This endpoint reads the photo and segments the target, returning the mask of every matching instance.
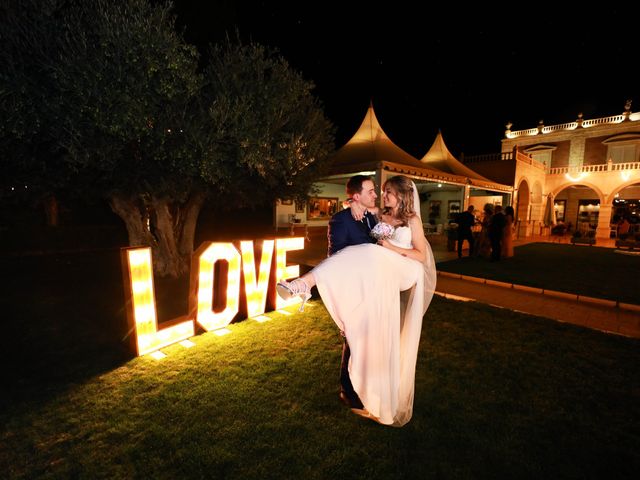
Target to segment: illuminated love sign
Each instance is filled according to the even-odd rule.
[[[258,269],[256,273],[254,241],[240,241],[240,252],[233,243],[227,242],[220,243],[206,242],[198,248],[192,257],[189,302],[189,312],[186,316],[167,322],[164,328],[158,329],[155,299],[151,253],[150,247],[122,249],[122,258],[127,317],[132,334],[132,345],[137,356],[144,355],[195,335],[195,321],[206,331],[221,329],[229,324],[241,310],[241,299],[245,299],[246,317],[251,317],[265,313],[269,301],[277,309],[296,303],[298,299],[284,301],[275,294],[275,281],[299,276],[299,265],[286,265],[286,251],[304,249],[304,237],[290,237],[263,241]],[[218,291],[215,290],[216,271],[220,271],[222,262],[227,263],[226,278],[218,278]],[[217,312],[213,310],[217,297],[222,297],[224,302],[223,308]],[[240,284],[245,284],[242,293]],[[271,266],[275,262],[275,272]],[[226,289],[219,288],[226,284]]]

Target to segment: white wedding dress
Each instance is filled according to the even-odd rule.
[[[349,373],[354,388],[368,412],[383,424],[401,426],[407,423],[412,416],[415,378],[415,370],[423,317],[433,296],[436,280],[436,270],[432,251],[427,241],[426,261],[421,263],[376,244],[364,244],[347,247],[325,260],[312,271],[323,302],[336,324],[345,334],[351,350]],[[411,248],[411,229],[407,226],[396,228],[390,240],[394,245],[404,248]]]

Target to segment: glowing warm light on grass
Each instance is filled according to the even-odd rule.
[[[254,241],[244,241],[240,242],[246,296],[247,304],[247,316],[253,317],[264,312],[267,298],[269,283],[269,276],[273,256],[274,244],[274,240],[263,240],[262,251],[257,282],[256,281],[254,246]]]
[[[255,320],[261,323],[271,320],[271,318],[265,315],[259,315],[253,318],[255,319]]]
[[[194,335],[194,328],[193,321],[189,320],[158,330],[156,313],[150,248],[126,249],[130,287],[128,303],[128,318],[134,329],[135,333],[137,355],[143,355],[190,337]]]
[[[292,313],[286,310],[277,310],[277,313],[281,313],[280,314],[288,316],[288,315],[292,315]]]
[[[181,345],[186,348],[191,348],[195,346],[195,343],[189,340],[184,340],[180,342],[180,346]]]
[[[200,255],[199,268],[199,278],[197,298],[197,321],[205,330],[210,331],[222,328],[229,324],[237,313],[239,308],[240,266],[241,255],[231,243],[213,243]],[[226,303],[224,310],[218,314],[213,311],[213,302],[214,270],[215,263],[220,260],[226,260],[228,264]]]
[[[159,350],[158,350],[151,353],[150,354],[151,357],[157,360],[160,360],[166,357],[166,354],[165,354]]]
[[[221,328],[223,329],[214,330],[213,334],[214,333],[218,336],[223,336],[231,333],[231,330],[225,328]]]
[[[276,239],[276,280],[295,278],[299,276],[299,265],[286,266],[286,251],[299,250],[304,248],[304,237],[295,237],[293,238],[280,238]],[[280,309],[300,302],[300,299],[296,297],[285,301],[278,296],[276,296],[276,309]]]

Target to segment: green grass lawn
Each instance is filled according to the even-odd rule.
[[[147,356],[130,360],[122,345],[124,322],[117,252],[99,254],[15,258],[0,260],[6,282],[0,296],[3,313],[2,363],[3,388],[0,406],[0,469],[3,478],[279,478],[380,478],[634,478],[640,469],[640,342],[483,305],[435,298],[425,318],[417,368],[414,417],[403,429],[385,427],[356,416],[338,401],[338,374],[341,346],[338,332],[319,300],[303,314],[287,316],[273,313],[271,322],[244,321],[231,326],[232,334],[222,337],[210,333],[196,336],[191,350],[177,344],[164,350],[169,356],[159,362]]]
[[[629,303],[640,304],[639,278],[640,274],[640,256],[627,255],[616,253],[614,249],[591,246],[577,246],[564,244],[542,243],[532,243],[516,247],[514,257],[495,262],[480,258],[467,258],[437,263],[438,270],[524,285],[614,300]]]

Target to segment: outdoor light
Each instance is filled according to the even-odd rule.
[[[622,180],[626,182],[627,181],[631,178],[631,172],[627,171],[621,171],[620,174]]]
[[[280,238],[276,239],[276,281],[293,278],[299,276],[299,265],[286,266],[286,252],[293,250],[300,250],[304,248],[304,237],[295,237],[293,238]],[[301,300],[296,297],[285,301],[276,294],[276,309],[280,309],[299,302]]]
[[[238,250],[230,243],[211,243],[200,256],[197,298],[197,321],[205,330],[210,331],[222,328],[228,325],[237,313],[239,308],[239,296],[241,259]],[[218,260],[226,260],[228,264],[226,303],[224,310],[214,314],[213,307],[214,265]]]
[[[135,331],[136,349],[138,355],[143,355],[188,338],[194,335],[194,326],[192,320],[183,321],[162,329],[158,330],[156,313],[150,248],[126,249],[128,281],[130,289],[124,288],[128,295],[127,306],[129,306],[128,317],[130,323]]]
[[[122,250],[121,257],[123,269],[127,314],[131,335],[131,347],[138,356],[154,352],[173,343],[181,342],[187,348],[194,345],[187,339],[194,336],[194,319],[207,331],[213,331],[220,336],[231,332],[225,328],[240,313],[240,300],[245,297],[248,315],[242,318],[253,317],[259,322],[271,319],[263,314],[267,306],[267,297],[277,299],[268,307],[278,309],[294,304],[296,300],[283,301],[275,293],[275,281],[299,276],[299,265],[287,265],[286,251],[304,249],[304,237],[290,237],[263,241],[259,269],[256,273],[254,241],[240,241],[241,254],[231,242],[218,243],[204,242],[192,256],[188,315],[166,322],[166,327],[158,330],[151,255],[151,248],[127,248]],[[226,261],[228,268],[218,268],[220,279],[216,282],[216,264],[220,261]],[[272,269],[274,246],[276,251],[275,275],[271,275]],[[244,296],[241,298],[241,268],[244,275]]]
[[[254,245],[254,241],[241,241],[240,244],[242,255],[243,270],[247,303],[247,313],[248,317],[253,317],[264,312],[267,298],[271,263],[273,258],[274,240],[264,240],[262,246],[262,251],[257,282],[256,279]]]
[[[155,351],[150,354],[152,357],[153,358],[157,360],[160,360],[166,357],[166,354],[158,350],[159,351]]]
[[[570,173],[566,173],[564,177],[573,182],[578,182],[584,178],[588,175],[586,172],[579,172],[577,178],[574,178]]]

